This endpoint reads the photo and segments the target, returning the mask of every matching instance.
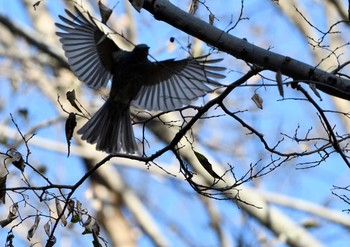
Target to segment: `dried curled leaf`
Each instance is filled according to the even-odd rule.
[[[45,232],[48,237],[50,236],[50,231],[51,225],[49,220],[44,226],[44,228]]]
[[[192,0],[192,2],[190,6],[189,13],[189,14],[194,15],[198,9],[199,4],[199,0]]]
[[[100,228],[95,219],[88,215],[88,218],[82,224],[85,229],[84,230],[83,235],[88,234],[94,234],[99,235],[100,231]]]
[[[78,223],[80,220],[77,210],[75,210],[75,202],[74,200],[70,200],[68,203],[67,207],[68,211],[68,213],[67,217],[68,219],[71,214],[71,222],[74,223]]]
[[[9,208],[9,213],[6,219],[1,221],[0,222],[0,226],[3,227],[4,227],[9,224],[18,217],[17,215],[18,209],[18,205],[16,202],[15,205],[14,203],[10,209]]]
[[[259,109],[263,109],[263,99],[256,93],[255,92],[251,99],[253,100],[253,101]]]
[[[5,203],[6,189],[6,185],[7,175],[4,175],[6,176],[0,177],[0,203],[1,201],[4,205]]]
[[[51,229],[50,219],[44,226],[44,229],[47,236],[50,237],[51,233],[50,231]],[[51,247],[55,245],[56,241],[56,237],[54,236],[52,236],[47,242],[45,246],[47,247]]]
[[[196,157],[204,169],[213,177],[224,181],[217,173],[215,173],[213,169],[211,164],[206,157],[202,154],[193,150],[194,153]]]
[[[40,1],[35,2],[33,5],[34,10],[36,11],[36,8],[39,7],[39,6],[42,1],[43,0],[38,0]]]
[[[315,84],[314,83],[310,83],[309,86],[310,88],[318,98],[322,101],[322,98],[317,89]]]
[[[209,21],[210,25],[213,25],[214,23],[215,15],[211,13],[209,15]]]
[[[106,24],[111,15],[113,11],[113,10],[109,8],[100,1],[99,0],[98,4],[101,17],[101,22],[105,24]]]
[[[302,226],[305,228],[316,228],[320,227],[320,222],[316,221],[318,220],[312,219],[309,219],[305,220],[303,223],[302,221]]]
[[[68,101],[69,101],[71,105],[81,113],[82,113],[81,109],[79,107],[76,103],[76,96],[74,88],[72,91],[67,91],[66,93],[66,97]]]
[[[79,221],[82,221],[82,204],[78,199],[76,204],[77,210],[77,216]]]
[[[144,0],[129,0],[133,7],[134,7],[139,13],[142,8],[144,4]]]
[[[69,215],[74,213],[74,208],[75,204],[74,200],[70,199],[67,206],[68,212],[67,219],[69,216]]]
[[[25,167],[24,161],[20,152],[13,148],[10,148],[7,153],[11,159],[12,164],[17,168],[23,172]]]
[[[34,223],[28,231],[27,235],[27,239],[29,240],[33,237],[38,226],[40,222],[40,216],[38,215],[36,215]]]
[[[69,157],[70,153],[70,148],[71,142],[70,142],[73,135],[73,133],[77,123],[76,122],[76,117],[74,113],[70,113],[68,119],[66,121],[65,127],[66,141],[67,139],[68,152],[67,157]]]
[[[27,108],[19,108],[21,109],[17,109],[19,110],[17,111],[20,116],[23,117],[24,120],[28,120],[29,114],[29,112]]]
[[[65,226],[67,225],[67,221],[66,216],[61,212],[63,212],[62,207],[59,200],[57,199],[59,198],[55,198],[55,201],[56,209],[58,217],[62,216],[61,217],[61,221],[64,227]]]
[[[279,92],[281,97],[284,97],[283,83],[282,78],[282,74],[280,70],[279,69],[276,73],[276,80]]]

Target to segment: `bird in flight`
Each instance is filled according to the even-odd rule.
[[[136,45],[132,51],[127,51],[120,49],[112,35],[113,31],[106,25],[106,20],[101,22],[94,18],[86,11],[75,5],[75,14],[65,9],[68,18],[58,15],[63,24],[55,23],[60,30],[57,34],[59,38],[71,69],[79,79],[90,87],[96,89],[106,87],[108,81],[112,81],[109,96],[103,105],[78,132],[83,140],[91,144],[96,144],[96,149],[112,154],[123,153],[134,154],[137,150],[130,113],[130,105],[149,110],[171,111],[180,108],[213,90],[207,85],[220,86],[215,80],[225,78],[220,72],[226,68],[212,65],[223,59],[208,59],[208,56],[203,56],[178,60],[171,59],[153,62],[148,59],[148,46],[144,44]]]

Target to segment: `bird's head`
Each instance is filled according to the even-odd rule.
[[[149,48],[146,44],[140,44],[135,46],[132,52],[133,52],[135,56],[142,58],[147,58],[148,54]]]

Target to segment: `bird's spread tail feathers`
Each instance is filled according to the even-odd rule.
[[[109,99],[105,103],[93,116],[77,133],[82,135],[82,139],[92,144],[96,144],[96,149],[104,151],[113,154],[124,152],[131,154],[134,154],[136,150],[136,146],[130,115],[130,111],[129,106],[114,103],[113,101]]]

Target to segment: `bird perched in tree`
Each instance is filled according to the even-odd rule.
[[[133,154],[137,150],[131,122],[130,109],[131,104],[147,110],[155,110],[170,111],[179,108],[213,90],[205,84],[217,86],[221,85],[210,78],[219,79],[226,77],[219,73],[226,68],[211,65],[223,59],[214,59],[210,60],[205,56],[180,60],[169,59],[169,60],[152,62],[147,58],[149,47],[144,44],[136,45],[132,51],[125,51],[119,48],[111,34],[113,31],[105,25],[108,18],[103,18],[101,22],[92,17],[89,13],[75,6],[77,16],[65,9],[68,18],[59,15],[64,24],[55,23],[57,27],[63,31],[55,33],[59,36],[69,64],[72,70],[78,78],[92,88],[97,89],[106,86],[110,79],[112,82],[109,96],[104,104],[77,133],[82,135],[82,139],[92,144],[96,144],[96,149],[115,154],[122,152]]]

